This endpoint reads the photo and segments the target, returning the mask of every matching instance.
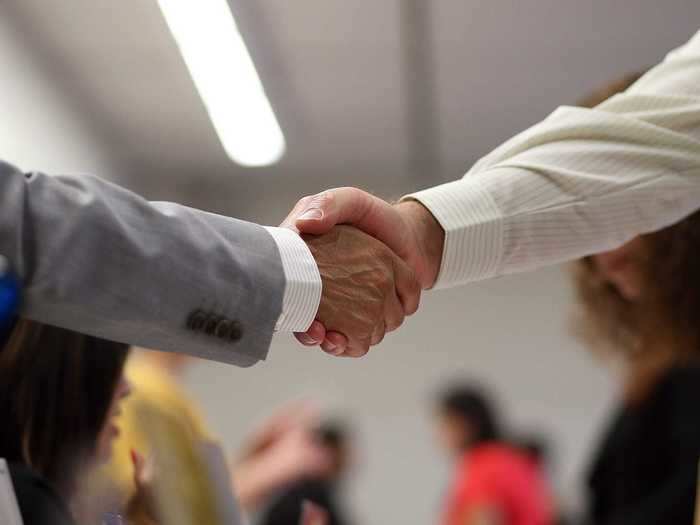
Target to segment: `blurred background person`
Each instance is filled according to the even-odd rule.
[[[209,428],[199,406],[182,385],[183,375],[197,360],[184,354],[146,350],[140,350],[134,354],[127,364],[126,373],[132,386],[132,395],[123,405],[119,421],[121,432],[115,444],[112,460],[105,466],[104,473],[116,490],[118,500],[123,504],[131,499],[136,489],[133,472],[132,450],[149,457],[153,443],[140,420],[140,415],[145,409],[151,418],[158,418],[173,432],[180,434],[188,443],[199,444],[217,440]],[[245,511],[253,512],[273,491],[300,478],[327,470],[331,462],[331,454],[317,444],[312,433],[317,417],[314,407],[309,403],[300,403],[281,408],[255,431],[250,433],[246,442],[230,465],[232,491]]]
[[[480,387],[465,384],[453,386],[445,391],[438,400],[437,427],[440,444],[454,460],[455,465],[444,508],[442,525],[550,525],[554,523],[550,492],[540,465],[521,449],[507,442],[496,411],[489,398]]]
[[[341,484],[352,464],[352,435],[346,424],[329,420],[317,428],[314,434],[316,442],[327,452],[331,460],[329,468],[305,476],[283,488],[269,500],[267,509],[262,512],[258,525],[285,525],[299,522],[303,501],[309,501],[324,509],[327,514],[328,525],[347,525],[351,523],[339,494]]]
[[[572,519],[568,510],[565,506],[554,482],[554,470],[555,472],[554,452],[551,439],[546,435],[539,432],[532,433],[521,433],[514,439],[514,445],[527,455],[541,471],[552,491],[552,497],[554,513],[554,523],[557,525],[570,525]]]
[[[666,524],[689,525],[693,522],[700,446],[700,420],[696,408],[700,401],[700,213],[695,213],[679,223],[654,233],[637,237],[618,249],[584,258],[575,265],[575,280],[580,306],[577,330],[593,350],[606,357],[609,365],[621,374],[622,394],[595,454],[588,475],[587,521],[596,525],[657,525]],[[631,84],[639,75],[631,74],[584,99],[582,105],[595,105]]]
[[[0,456],[8,461],[24,525],[69,525],[87,520],[83,510],[84,499],[95,468],[110,458],[113,441],[118,432],[115,422],[120,403],[129,393],[129,386],[121,371],[128,352],[127,346],[32,321],[20,320],[13,329],[7,343],[0,352],[0,410],[3,420],[0,430]]]

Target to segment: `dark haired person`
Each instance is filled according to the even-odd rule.
[[[69,525],[77,522],[80,517],[79,498],[92,471],[109,457],[113,440],[118,432],[113,422],[121,400],[129,394],[129,386],[121,373],[128,351],[127,346],[32,321],[19,320],[0,353],[0,412],[3,420],[0,429],[0,456],[8,461],[24,525]]]
[[[445,392],[438,402],[438,431],[441,444],[455,460],[454,474],[448,492],[442,525],[551,525],[553,521],[553,511],[551,497],[541,469],[526,453],[505,441],[496,412],[488,398],[480,389],[467,386],[456,386]]]
[[[340,484],[347,473],[351,463],[352,455],[350,433],[345,425],[335,422],[326,422],[319,427],[315,433],[316,440],[319,446],[326,451],[331,460],[325,471],[320,471],[291,483],[282,490],[262,514],[259,525],[285,525],[298,523],[302,517],[303,502],[308,501],[326,510],[327,525],[348,525],[349,521],[338,493]]]
[[[700,215],[696,213],[673,227],[635,239],[616,250],[587,258],[579,264],[577,280],[578,292],[584,307],[584,336],[597,349],[614,349],[615,357],[622,358],[622,397],[595,456],[589,475],[589,511],[591,522],[597,525],[692,525],[694,512],[698,461],[700,457],[700,360],[697,355],[700,344]]]
[[[617,249],[588,257],[576,263],[576,287],[581,304],[578,331],[594,350],[622,366],[622,392],[621,399],[597,451],[588,477],[589,493],[588,511],[590,523],[597,525],[692,525],[695,505],[698,460],[700,456],[700,310],[700,213],[696,212],[679,223],[656,232],[637,237]],[[633,81],[634,75],[583,101],[588,105],[595,105]]]

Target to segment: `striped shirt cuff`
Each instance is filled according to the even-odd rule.
[[[275,327],[276,331],[303,332],[307,330],[315,318],[320,303],[322,288],[322,282],[316,262],[305,242],[300,238],[298,234],[286,228],[266,227],[276,243],[281,257],[286,283],[282,305],[282,312]]]
[[[445,231],[445,241],[440,270],[434,288],[446,288],[495,276],[498,272],[503,250],[503,226],[502,215],[488,190],[484,188],[481,180],[475,176],[467,176],[466,178],[408,195],[402,199],[413,199],[418,201],[430,211]]]

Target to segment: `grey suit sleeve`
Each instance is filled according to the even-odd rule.
[[[262,226],[172,204],[149,202],[124,189],[92,176],[49,176],[38,173],[25,174],[10,165],[0,161],[0,253],[9,258],[23,283],[24,297],[22,315],[35,320],[109,339],[152,348],[185,353],[246,367],[265,358],[277,319],[281,311],[285,280],[280,254],[270,234]]]

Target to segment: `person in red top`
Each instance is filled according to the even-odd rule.
[[[487,398],[478,389],[467,387],[457,387],[449,390],[441,397],[439,409],[439,436],[442,446],[456,458],[454,472],[444,509],[442,525],[554,525],[553,502],[541,467],[521,449],[504,441],[493,409]]]

